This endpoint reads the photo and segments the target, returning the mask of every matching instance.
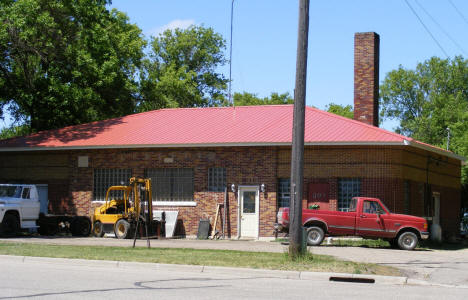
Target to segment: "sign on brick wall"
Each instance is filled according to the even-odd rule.
[[[322,210],[329,210],[329,192],[330,188],[328,183],[310,183],[309,186],[309,192],[308,203],[307,207],[309,208],[311,206],[315,204],[319,205],[321,211]]]

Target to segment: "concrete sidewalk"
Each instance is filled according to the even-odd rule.
[[[431,284],[437,284],[453,286],[463,286],[468,285],[468,249],[454,250],[424,250],[406,251],[384,248],[346,247],[330,246],[309,247],[311,253],[335,256],[340,259],[358,262],[374,263],[399,268],[409,279],[422,281]],[[229,250],[268,252],[286,252],[288,246],[277,242],[224,240],[160,239],[162,240],[151,240],[151,247],[168,248],[183,248]],[[40,243],[60,245],[114,246],[131,247],[133,240],[120,240],[113,238],[82,238],[60,237],[18,237],[20,238],[0,239],[0,241],[28,243]],[[137,240],[137,246],[146,247],[146,240]]]

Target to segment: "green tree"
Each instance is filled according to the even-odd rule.
[[[380,88],[381,115],[385,118],[396,119],[401,122],[395,131],[412,137],[424,142],[445,148],[447,141],[447,128],[450,128],[451,133],[450,150],[468,157],[468,61],[459,56],[452,59],[442,59],[434,57],[418,64],[415,70],[406,69],[400,66],[397,70],[392,71],[387,74]],[[463,182],[468,183],[467,176],[467,168],[463,167]]]
[[[0,130],[0,139],[5,139],[18,136],[22,136],[27,135],[30,131],[30,129],[28,125],[24,125],[16,126],[13,125],[9,127],[5,127]]]
[[[294,104],[294,99],[287,92],[282,94],[275,93],[271,93],[270,97],[259,98],[256,94],[246,92],[240,93],[235,92],[233,96],[234,105],[238,106],[261,105],[265,105],[288,104]]]
[[[33,132],[48,129],[124,115],[134,111],[136,95],[138,86],[135,77],[143,55],[144,41],[140,30],[136,25],[130,24],[127,15],[116,10],[109,11],[105,6],[111,1],[101,0],[64,0],[60,1],[40,0],[0,0],[0,105],[2,112],[8,108],[18,124],[28,124]]]
[[[225,42],[221,35],[214,32],[212,28],[206,28],[202,26],[191,26],[186,29],[167,30],[158,37],[152,38],[149,58],[145,60],[141,75],[141,91],[138,111],[144,111],[168,107],[201,107],[225,105],[225,100],[227,81],[221,73],[216,72],[217,68],[224,65],[226,61],[224,56]]]
[[[330,104],[326,106],[326,111],[348,118],[353,119],[354,117],[354,112],[353,107],[352,105],[348,105],[344,106],[339,104],[331,103]]]

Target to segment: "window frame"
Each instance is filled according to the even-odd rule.
[[[224,191],[227,186],[227,171],[225,167],[210,167],[208,170],[208,186],[207,190],[210,192],[224,192]]]
[[[277,206],[278,208],[283,207],[290,207],[291,194],[290,193],[290,187],[291,183],[290,178],[278,178],[277,199]],[[287,203],[287,206],[284,206],[285,203]],[[287,188],[284,191],[283,188]]]
[[[386,214],[386,213],[385,209],[381,206],[379,202],[371,200],[364,200],[363,202],[362,213],[366,214],[370,214],[374,215],[381,214],[381,215]],[[367,208],[365,207],[367,203],[369,203],[369,207]],[[374,209],[374,212],[371,211],[371,209]],[[369,211],[366,210],[369,209]]]
[[[105,202],[105,199],[107,191],[110,186],[127,185],[129,180],[132,176],[132,169],[128,168],[95,168],[93,171],[93,202],[101,203]],[[120,193],[114,193],[109,197],[121,197]],[[103,176],[98,178],[97,176]],[[121,183],[124,182],[124,184]]]
[[[195,192],[194,185],[195,179],[194,172],[194,168],[145,168],[144,173],[146,178],[151,178],[152,182],[153,201],[153,205],[158,206],[196,206],[196,203],[194,199]],[[175,197],[180,197],[180,190],[177,192],[174,190],[177,184],[182,182],[186,189],[190,185],[190,192],[186,192],[186,200],[183,195],[178,199]],[[179,177],[174,175],[189,171],[190,171],[190,178],[191,182],[183,182],[184,176]],[[161,188],[163,189],[166,187],[162,187],[158,184],[169,184],[169,190],[163,190],[163,195],[157,193],[161,193]],[[179,195],[174,197],[174,193]],[[167,200],[167,196],[172,200]],[[157,172],[161,172],[158,175]]]
[[[404,213],[406,214],[410,214],[411,212],[411,183],[409,180],[405,180],[404,183]]]
[[[21,195],[21,199],[28,199],[29,201],[30,197],[30,194],[31,188],[29,187],[23,187]]]
[[[352,198],[361,196],[361,188],[362,182],[361,178],[338,178],[338,193],[337,210],[346,212],[349,211],[350,203]],[[348,189],[351,186],[351,190],[342,191],[343,187],[344,188]]]

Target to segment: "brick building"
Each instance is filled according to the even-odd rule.
[[[200,218],[214,218],[217,203],[223,203],[227,186],[227,232],[230,237],[271,238],[273,233],[277,207],[289,205],[289,185],[293,105],[271,105],[264,106],[178,109],[165,109],[38,133],[30,136],[0,141],[0,181],[42,184],[48,188],[48,210],[55,213],[91,214],[94,207],[102,203],[107,187],[127,181],[130,176],[152,177],[153,186],[153,201],[158,210],[177,210],[179,214],[176,235],[195,236]],[[306,107],[303,207],[318,203],[320,208],[346,211],[351,197],[360,196],[380,197],[392,212],[413,214],[440,221],[444,235],[454,234],[458,231],[460,198],[461,157],[451,152],[378,128],[378,34],[364,33],[355,36],[355,120],[348,119],[310,107]]]

